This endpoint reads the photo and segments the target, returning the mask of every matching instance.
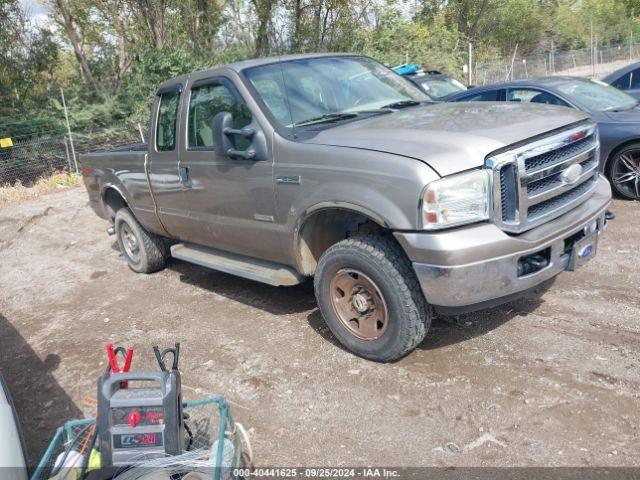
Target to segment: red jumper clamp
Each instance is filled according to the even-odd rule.
[[[124,373],[129,372],[132,360],[133,352],[133,348],[115,347],[110,342],[106,347],[109,365],[107,369],[114,373]],[[121,354],[124,358],[124,363],[121,369],[117,359],[116,354]],[[122,382],[121,387],[123,388],[127,388],[127,382]]]

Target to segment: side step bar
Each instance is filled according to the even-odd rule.
[[[209,268],[267,284],[275,286],[290,286],[302,283],[306,278],[288,266],[264,260],[256,259],[220,250],[191,244],[176,244],[171,247],[171,255],[178,259]]]

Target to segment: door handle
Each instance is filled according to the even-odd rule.
[[[180,181],[183,186],[187,188],[191,188],[192,187],[192,183],[189,174],[189,168],[187,167],[179,167],[179,171]]]

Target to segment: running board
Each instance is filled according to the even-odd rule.
[[[306,279],[290,267],[265,260],[256,259],[220,250],[191,244],[176,244],[171,247],[171,255],[176,258],[182,260],[205,267],[274,286],[289,286],[301,283]]]

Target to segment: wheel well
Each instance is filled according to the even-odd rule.
[[[605,163],[603,166],[603,170],[606,175],[609,167],[610,162],[619,151],[630,145],[635,143],[640,144],[640,138],[635,138],[626,141],[617,146],[610,151]]]
[[[315,271],[319,258],[328,248],[338,242],[356,234],[382,232],[387,230],[372,219],[360,213],[344,209],[331,208],[315,212],[304,220],[299,230],[297,245],[297,258],[300,272],[306,275],[312,275]]]
[[[106,207],[109,218],[113,221],[118,210],[127,206],[127,202],[120,193],[119,191],[114,188],[108,187],[105,191],[103,195],[103,201]]]

